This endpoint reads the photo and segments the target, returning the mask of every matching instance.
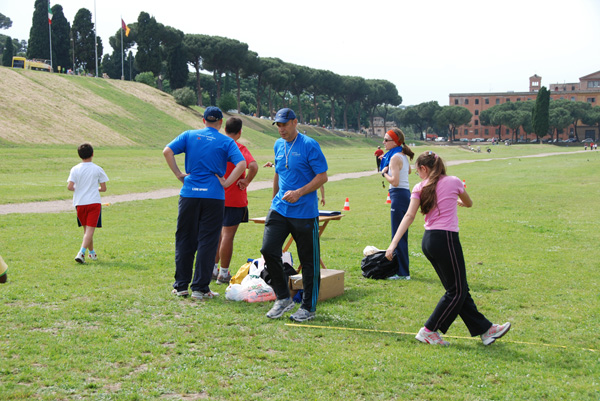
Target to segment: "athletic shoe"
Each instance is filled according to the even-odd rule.
[[[90,259],[91,260],[96,261],[97,259],[97,254],[95,253],[89,253],[88,256]]]
[[[187,297],[189,294],[188,290],[184,290],[178,291],[177,289],[173,289],[171,293],[179,297]]]
[[[227,284],[230,282],[231,278],[232,277],[230,273],[224,274],[219,273],[216,282],[218,284]]]
[[[211,299],[216,297],[220,294],[209,290],[208,292],[194,291],[192,291],[192,298],[197,300],[206,299]]]
[[[493,343],[496,339],[500,338],[508,332],[512,325],[508,322],[502,325],[493,324],[487,332],[481,335],[482,340],[484,345],[489,345]]]
[[[78,252],[74,260],[79,263],[81,264],[85,264],[85,256],[82,252]]]
[[[441,335],[437,332],[426,332],[425,327],[422,327],[418,333],[415,338],[420,341],[427,344],[439,345],[444,346],[448,346],[450,343],[442,339]]]
[[[219,273],[219,269],[218,264],[215,264],[213,269],[212,276],[211,281],[217,280]]]
[[[387,280],[410,280],[410,276],[401,276],[397,274],[394,275],[389,277],[388,276]]]
[[[314,318],[315,316],[315,312],[310,312],[307,310],[303,308],[299,308],[295,313],[290,316],[290,320],[298,322],[302,322],[310,320]]]
[[[279,299],[275,301],[274,305],[266,315],[269,318],[274,319],[279,318],[286,312],[294,308],[295,305],[292,298],[288,297],[288,298],[280,300]]]

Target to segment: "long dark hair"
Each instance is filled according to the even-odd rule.
[[[410,160],[412,161],[414,157],[414,153],[407,144],[406,146],[405,140],[405,136],[402,130],[398,128],[392,128],[392,130],[398,137],[398,141],[402,147],[402,153],[409,157]]]
[[[420,197],[421,201],[420,203],[421,213],[425,215],[437,206],[437,200],[436,187],[438,182],[441,177],[446,175],[446,169],[443,160],[438,155],[431,151],[427,151],[419,155],[415,163],[416,167],[425,166],[430,170],[427,184],[422,188]]]

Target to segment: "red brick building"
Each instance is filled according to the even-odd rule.
[[[480,124],[479,115],[482,111],[501,103],[535,100],[538,92],[541,87],[541,76],[535,75],[529,78],[529,92],[477,93],[458,93],[449,95],[449,104],[466,107],[473,115],[469,124],[457,127],[456,134],[456,140],[463,138],[473,139],[478,138],[489,139],[494,137],[498,139],[498,126],[484,126]],[[574,101],[588,102],[593,106],[598,106],[600,102],[600,71],[579,78],[579,83],[572,83],[552,84],[548,85],[551,99],[564,99]],[[577,131],[579,139],[591,138],[595,141],[600,139],[599,128],[582,125],[578,124]],[[566,139],[574,135],[574,126],[572,125],[559,134],[559,140]],[[536,139],[535,134],[526,135],[520,127],[517,139],[532,140]],[[512,130],[503,126],[502,139],[512,138]]]

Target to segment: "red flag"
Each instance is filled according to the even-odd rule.
[[[127,38],[130,32],[130,29],[125,23],[122,18],[122,28],[125,33],[125,35]]]

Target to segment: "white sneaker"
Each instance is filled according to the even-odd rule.
[[[290,316],[290,320],[298,322],[302,322],[313,319],[314,318],[316,314],[315,312],[311,312],[303,308],[299,308],[297,311]]]
[[[231,275],[230,273],[224,274],[223,275],[220,271],[219,273],[215,283],[220,284],[229,284],[230,281],[232,276]]]
[[[206,299],[211,299],[216,297],[220,294],[209,290],[208,292],[194,291],[192,291],[192,295],[191,296],[192,298],[197,300]]]
[[[268,318],[275,319],[279,318],[286,312],[294,308],[295,305],[293,299],[289,297],[281,300],[276,300],[273,307],[268,311],[266,315]]]
[[[90,260],[96,261],[97,259],[97,254],[95,253],[88,253],[88,256]]]
[[[85,256],[82,252],[78,252],[78,253],[74,259],[77,262],[81,264],[85,264]]]
[[[418,333],[415,338],[423,343],[437,345],[446,346],[450,343],[442,339],[441,335],[437,332],[427,332],[423,326]]]
[[[500,338],[508,332],[512,325],[508,322],[502,325],[493,324],[488,331],[480,336],[482,340],[484,345],[489,345],[493,343],[496,339]]]
[[[389,277],[388,276],[387,280],[409,280],[411,279],[410,276],[401,276],[397,274],[394,275]]]
[[[178,291],[178,290],[174,288],[172,291],[172,294],[176,295],[177,297],[181,297],[186,298],[189,294],[188,290],[184,290]]]

